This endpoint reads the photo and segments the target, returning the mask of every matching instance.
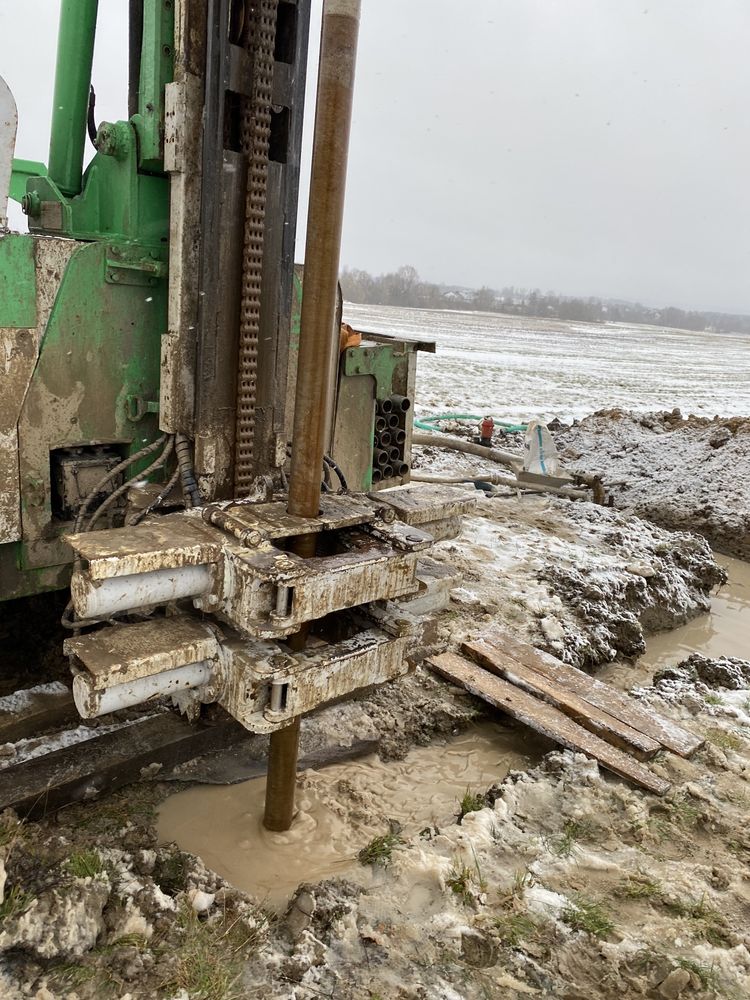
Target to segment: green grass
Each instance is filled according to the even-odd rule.
[[[584,931],[598,938],[606,938],[614,929],[614,925],[607,911],[603,905],[583,896],[577,895],[572,902],[562,913],[562,920],[569,925],[572,929]]]
[[[593,825],[588,821],[581,821],[567,820],[560,835],[552,838],[547,842],[551,851],[558,856],[567,858],[574,854],[578,840],[590,839],[593,833]]]
[[[698,824],[702,811],[693,801],[684,796],[677,796],[671,799],[664,800],[660,807],[666,811],[662,817],[656,816],[649,817],[649,827],[654,835],[660,840],[668,840],[674,836],[673,825],[685,830],[693,830]]]
[[[536,921],[526,914],[518,913],[511,913],[495,919],[495,924],[502,943],[512,948],[517,948],[522,941],[532,939],[537,935],[538,925]]]
[[[375,838],[358,852],[359,864],[386,867],[390,862],[394,848],[403,843],[402,838],[395,834],[389,833]]]
[[[54,966],[50,971],[51,982],[58,988],[65,987],[67,991],[74,990],[98,978],[100,974],[96,967],[82,964],[81,962],[70,962]],[[100,983],[96,993],[103,996],[104,985]]]
[[[173,897],[187,888],[187,880],[190,866],[188,856],[179,851],[172,851],[158,856],[154,867],[153,878],[163,892]]]
[[[715,705],[721,705],[724,703],[722,697],[716,693],[710,692],[704,696],[704,700],[706,704]]]
[[[723,916],[715,909],[707,904],[705,895],[698,899],[692,899],[666,898],[661,900],[664,906],[671,914],[688,919],[693,923],[693,927],[696,934],[715,946],[725,947],[731,943],[729,928]]]
[[[479,811],[486,806],[486,802],[484,794],[480,793],[472,793],[467,786],[466,791],[460,801],[459,806],[458,822],[460,823],[466,815],[472,812]]]
[[[725,996],[725,984],[714,966],[684,957],[676,958],[658,950],[642,949],[635,957],[636,966],[643,971],[652,969],[657,965],[663,968],[665,964],[670,964],[675,968],[684,969],[693,975],[698,979],[702,991],[709,992],[716,996]],[[692,992],[688,989],[684,995],[686,998],[689,992],[692,997]],[[732,992],[732,1000],[739,1000]]]
[[[701,984],[702,989],[716,993],[721,993],[723,985],[720,977],[716,971],[714,966],[701,963],[691,959],[683,958],[677,960],[677,967],[687,970],[698,978]]]
[[[454,864],[450,870],[446,882],[447,887],[451,889],[453,893],[459,897],[465,905],[473,905],[474,901],[474,897],[473,888],[475,880],[475,874],[472,869],[464,865],[458,864]]]
[[[629,876],[622,882],[618,886],[615,891],[618,896],[630,899],[660,899],[662,896],[662,887],[660,882],[651,878],[643,873],[639,873]]]
[[[75,877],[82,878],[92,878],[105,872],[106,867],[98,852],[91,850],[77,852],[71,855],[64,864],[64,868],[66,872]]]
[[[707,739],[713,744],[723,750],[731,750],[737,752],[744,750],[745,743],[743,739],[734,733],[720,728],[713,728],[707,730],[705,734]]]
[[[193,1000],[239,1000],[245,994],[235,990],[250,951],[258,944],[259,930],[250,930],[237,920],[227,926],[225,921],[216,922],[202,921],[187,904],[179,915],[182,932],[182,944],[174,953],[177,959],[175,972],[168,982],[162,984],[162,988],[168,996],[183,991]]]
[[[0,904],[0,921],[14,918],[24,912],[31,904],[34,898],[33,896],[23,891],[18,886],[14,886],[6,892],[3,900]]]

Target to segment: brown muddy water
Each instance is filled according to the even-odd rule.
[[[357,852],[371,840],[387,831],[390,819],[400,823],[406,836],[453,821],[465,791],[483,791],[504,777],[509,770],[529,767],[541,753],[531,734],[486,722],[446,742],[412,750],[404,761],[383,763],[375,755],[300,775],[296,819],[289,833],[272,834],[261,826],[266,780],[256,779],[229,787],[200,786],[173,795],[161,806],[158,829],[161,842],[176,842],[181,849],[194,853],[229,882],[279,909],[300,883],[340,875],[367,883],[373,876],[357,862]],[[636,665],[612,664],[598,675],[623,688],[648,682],[655,669],[681,660],[692,652],[750,658],[750,564],[719,555],[718,560],[728,571],[729,581],[712,600],[712,611],[683,627],[652,637],[646,653]]]
[[[384,763],[375,755],[299,775],[296,818],[291,830],[283,834],[267,832],[262,823],[266,779],[260,778],[228,787],[200,786],[173,795],[161,806],[158,827],[160,842],[176,842],[180,848],[200,856],[207,865],[232,884],[277,907],[283,905],[299,883],[340,875],[368,880],[369,871],[357,863],[357,852],[374,838],[387,832],[390,819],[399,822],[406,836],[454,821],[460,800],[467,790],[479,793],[501,779],[512,769],[527,768],[538,754],[531,739],[527,747],[521,733],[492,723],[483,723],[446,742],[413,749],[403,761]]]
[[[634,666],[622,663],[607,665],[598,675],[601,679],[625,688],[648,683],[656,670],[678,663],[694,652],[711,657],[727,656],[750,659],[750,563],[716,553],[715,559],[728,573],[728,582],[712,597],[710,613],[699,616],[680,628],[654,635],[648,640],[647,651]]]

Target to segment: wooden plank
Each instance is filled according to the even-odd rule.
[[[55,682],[34,688],[18,691],[14,694],[0,698],[0,744],[13,743],[21,739],[32,738],[51,728],[61,726],[78,717],[70,689],[61,683]]]
[[[552,679],[531,669],[485,642],[480,640],[463,643],[463,649],[487,669],[518,687],[552,704],[581,725],[610,743],[632,754],[642,761],[650,759],[662,748],[660,743],[586,701],[575,693],[558,684]]]
[[[595,759],[604,767],[616,774],[658,795],[665,795],[671,784],[652,773],[647,767],[582,727],[556,708],[540,700],[455,653],[445,653],[428,659],[430,666],[442,676],[564,747],[577,752],[582,752]]]
[[[585,673],[526,643],[520,641],[503,629],[492,629],[480,637],[482,641],[511,657],[518,662],[552,680],[561,687],[575,694],[659,743],[679,756],[688,757],[704,744],[704,740],[670,720],[641,705],[627,694]]]
[[[0,769],[0,810],[10,807],[23,816],[40,817],[72,802],[86,800],[138,780],[142,769],[156,763],[171,768],[202,753],[228,746],[240,739],[249,738],[250,734],[235,720],[227,718],[214,725],[194,724],[171,712],[165,712],[65,748]]]

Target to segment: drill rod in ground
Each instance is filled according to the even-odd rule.
[[[324,4],[307,231],[305,269],[288,508],[290,514],[310,519],[319,515],[320,488],[328,422],[333,399],[331,363],[340,333],[335,328],[337,290],[361,0],[325,0]],[[264,822],[267,829],[282,832],[292,826],[299,733],[299,718],[293,724],[271,736]],[[315,554],[315,535],[302,535],[292,549],[305,558]],[[289,641],[293,649],[305,648],[307,626]]]

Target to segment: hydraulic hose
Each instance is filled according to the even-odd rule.
[[[423,417],[414,420],[414,427],[421,430],[434,431],[433,424],[443,420],[449,420],[477,422],[483,420],[485,416],[472,414],[454,413],[448,413],[439,414]],[[500,427],[505,431],[509,433],[521,433],[525,432],[527,428],[527,424],[509,422],[498,420],[493,418],[495,425]]]
[[[183,494],[187,507],[201,507],[201,499],[193,468],[190,442],[188,438],[181,434],[177,434],[175,440],[175,450],[182,484]]]
[[[86,498],[78,513],[74,527],[74,533],[80,532],[89,509],[95,499],[114,478],[133,464],[158,450],[167,439],[168,434],[161,434],[155,441],[127,458],[121,462],[100,479]]]
[[[144,478],[164,465],[174,449],[174,438],[169,437],[163,450],[156,460],[138,475],[125,482],[105,499],[91,518],[87,526],[87,531],[93,531],[97,522],[102,516],[132,485],[136,481]]]

